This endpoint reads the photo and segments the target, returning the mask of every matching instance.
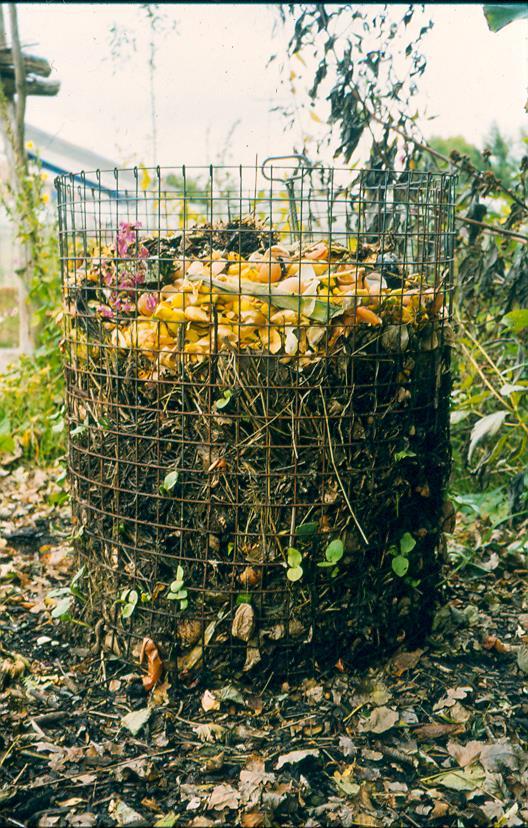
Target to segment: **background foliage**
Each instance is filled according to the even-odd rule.
[[[29,259],[32,265],[28,288],[28,298],[32,312],[35,349],[31,355],[24,355],[0,376],[0,457],[21,456],[46,464],[60,456],[64,450],[64,423],[62,417],[63,395],[63,382],[60,352],[60,319],[61,291],[56,229],[45,206],[47,201],[43,186],[44,180],[40,165],[36,163],[27,167],[20,177],[20,186],[17,193],[5,186],[2,191],[2,203],[12,218],[21,242],[29,248]]]
[[[526,453],[528,441],[526,346],[528,338],[528,228],[526,135],[523,139],[524,152],[517,157],[497,128],[492,128],[481,153],[462,138],[425,140],[419,130],[420,117],[412,102],[427,62],[420,48],[431,26],[425,12],[411,5],[396,23],[386,10],[375,14],[368,8],[348,3],[338,5],[292,4],[283,9],[283,22],[291,27],[288,58],[301,61],[309,78],[304,96],[295,87],[292,106],[285,109],[285,116],[294,119],[305,108],[315,121],[322,120],[316,113],[323,106],[328,107],[330,128],[316,142],[317,151],[328,145],[341,162],[365,165],[373,169],[447,169],[457,174],[457,263],[455,391],[453,397],[453,437],[456,465],[452,488],[458,495],[491,487],[505,500],[509,496],[512,513],[522,513],[527,507]],[[494,22],[494,7],[487,7],[488,21]],[[309,143],[299,149],[310,154]]]

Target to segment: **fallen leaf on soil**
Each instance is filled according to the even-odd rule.
[[[430,814],[430,819],[439,819],[444,817],[448,813],[449,809],[449,805],[447,802],[440,800],[436,800],[432,811]]]
[[[145,655],[147,659],[147,675],[142,677],[143,686],[147,691],[151,690],[161,677],[163,670],[163,662],[161,658],[157,647],[153,640],[149,638],[145,638],[142,647],[140,655],[140,665],[142,665]]]
[[[355,822],[351,823],[355,826],[362,826],[362,828],[380,828],[381,823],[372,816],[368,814],[362,813],[356,813],[353,818]]]
[[[212,809],[221,811],[227,809],[236,810],[238,807],[240,796],[239,792],[233,787],[227,784],[221,784],[214,788],[207,802],[206,809]]]
[[[160,813],[161,809],[159,805],[154,798],[144,797],[141,801],[141,805],[156,813]]]
[[[486,777],[483,769],[480,765],[476,764],[461,770],[452,770],[435,776],[434,781],[430,784],[439,785],[452,790],[461,791],[471,791],[481,787],[484,782]],[[425,785],[429,784],[427,780],[421,780]]]
[[[261,654],[259,648],[251,642],[247,646],[246,656],[246,660],[243,669],[244,672],[248,672],[261,661]]]
[[[261,792],[265,785],[274,783],[276,780],[275,774],[265,772],[263,763],[261,766],[254,769],[246,769],[241,771],[239,789],[242,803],[248,807],[256,806],[259,802]]]
[[[360,791],[360,785],[353,781],[350,777],[355,766],[351,765],[346,768],[344,772],[335,771],[333,776],[337,789],[349,797],[354,797],[358,795]]]
[[[68,824],[69,828],[92,828],[97,825],[98,820],[96,815],[91,812],[85,812],[80,814],[68,815]]]
[[[178,669],[182,672],[187,672],[194,668],[202,659],[203,651],[203,647],[209,644],[217,625],[217,620],[215,619],[209,623],[204,632],[203,637],[203,645],[202,647],[202,642],[198,643],[190,652],[182,656],[177,659]]]
[[[221,702],[227,701],[231,701],[243,706],[245,703],[244,698],[239,690],[235,687],[231,685],[227,685],[220,689],[215,691],[214,695]]]
[[[204,711],[208,712],[212,710],[220,710],[220,702],[212,692],[206,689],[201,699],[201,704]]]
[[[411,652],[403,652],[396,655],[391,662],[391,669],[394,675],[399,676],[403,674],[406,671],[415,667],[420,659],[424,651],[422,649],[418,649]]]
[[[296,764],[309,757],[319,757],[319,749],[310,749],[292,751],[288,753],[281,755],[278,760],[276,766],[277,770],[288,764]]]
[[[153,688],[150,695],[150,703],[155,706],[160,706],[168,704],[170,700],[168,692],[171,686],[171,684],[166,676],[162,681],[158,682]]]
[[[484,768],[489,772],[497,772],[506,769],[523,771],[526,767],[528,761],[526,753],[519,745],[514,745],[506,739],[501,739],[496,742],[485,744],[481,750],[480,761]]]
[[[494,650],[500,653],[507,653],[511,651],[511,645],[503,642],[496,636],[492,635],[487,635],[482,642],[483,648],[487,650]]]
[[[212,723],[202,723],[193,728],[193,730],[201,741],[206,742],[214,742],[221,738],[224,732],[224,728],[218,724]]]
[[[522,627],[526,630],[528,630],[528,613],[520,613],[518,617],[518,621],[521,626]]]
[[[253,811],[255,812],[248,812],[241,815],[241,824],[242,828],[263,828],[266,824],[266,815],[263,813]]]
[[[369,689],[369,691],[361,694],[361,700],[376,707],[380,707],[386,704],[391,697],[391,693],[384,683],[380,681],[376,681]]]
[[[154,828],[174,828],[179,818],[177,814],[173,812],[170,812],[164,816],[163,816],[154,822]]]
[[[203,766],[203,770],[207,773],[217,772],[217,771],[221,770],[224,765],[225,755],[224,751],[220,751],[219,753],[209,757],[204,760]]]
[[[479,757],[482,750],[487,744],[483,742],[471,740],[465,745],[462,745],[456,742],[450,740],[447,744],[447,750],[449,754],[455,758],[459,766],[463,768],[475,761]]]
[[[152,713],[152,709],[147,707],[138,710],[132,711],[122,718],[121,722],[121,726],[125,727],[130,731],[133,736],[137,735],[141,729],[148,721]]]
[[[366,721],[361,721],[357,729],[361,732],[383,733],[393,727],[399,719],[399,714],[394,710],[385,706],[376,708],[372,712],[370,718]]]
[[[144,819],[140,814],[125,803],[119,799],[112,799],[108,808],[109,814],[116,822],[118,826],[144,826],[146,821]]]
[[[446,714],[453,722],[458,723],[464,723],[468,721],[471,717],[471,711],[458,702],[454,702],[456,703],[450,707],[446,710]]]
[[[517,652],[517,664],[520,670],[525,673],[528,673],[528,636],[522,636],[522,642]]]
[[[422,725],[414,730],[414,735],[421,740],[437,739],[447,735],[455,735],[464,731],[464,727],[460,724],[451,724],[447,723],[443,724],[435,723]]]
[[[252,606],[247,603],[241,603],[237,609],[232,624],[231,632],[232,636],[247,643],[252,636],[255,626],[255,614]]]
[[[443,697],[438,701],[437,701],[433,707],[433,711],[438,711],[455,705],[458,700],[462,700],[467,697],[468,693],[472,692],[472,688],[468,687],[457,687],[455,688],[448,688],[447,695]]]

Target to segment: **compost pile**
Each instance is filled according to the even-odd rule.
[[[436,587],[444,508],[443,495],[448,472],[449,329],[441,279],[429,288],[427,272],[408,272],[397,253],[375,241],[352,248],[326,237],[287,245],[257,219],[250,218],[195,227],[173,236],[141,236],[139,224],[121,223],[114,243],[91,246],[84,258],[76,260],[65,281],[67,369],[73,503],[86,582],[83,614],[117,653],[148,640],[182,676],[204,665],[214,671],[249,671],[258,664],[306,666],[308,659],[358,660],[417,636],[430,614]]]

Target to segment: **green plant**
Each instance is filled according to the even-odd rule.
[[[221,410],[226,407],[229,403],[234,393],[229,389],[223,391],[223,395],[220,399],[216,401],[215,405],[218,410]]]
[[[132,616],[139,600],[139,595],[137,591],[138,590],[125,588],[121,593],[119,601],[122,605],[120,614],[122,619],[126,619]]]
[[[512,482],[525,469],[528,438],[527,408],[526,309],[528,305],[528,176],[527,135],[522,136],[523,151],[518,153],[512,143],[493,127],[481,152],[459,136],[442,143],[437,139],[426,140],[420,132],[421,115],[412,102],[427,64],[420,46],[430,27],[413,5],[402,12],[386,7],[381,11],[348,3],[333,6],[300,3],[280,6],[284,22],[292,25],[287,57],[300,63],[288,67],[294,102],[285,114],[298,124],[305,112],[313,121],[328,124],[316,145],[330,144],[339,160],[381,171],[401,170],[441,170],[457,173],[455,253],[457,257],[455,307],[459,335],[453,355],[453,442],[457,491],[468,491]],[[484,7],[489,26],[494,31],[527,14],[523,4],[493,4]],[[318,136],[304,134],[305,147]],[[396,460],[410,456],[398,451]]]
[[[303,577],[303,569],[301,565],[303,558],[302,553],[297,549],[293,547],[289,547],[287,551],[287,577],[291,582],[295,582],[299,580]]]
[[[307,522],[296,527],[295,532],[296,536],[301,539],[306,539],[310,538],[318,531],[319,525],[317,522]]]
[[[389,548],[389,552],[392,556],[392,560],[391,564],[393,572],[399,577],[404,577],[407,573],[409,569],[409,555],[416,545],[416,541],[410,533],[406,532],[401,536],[398,546],[392,546]]]
[[[332,567],[332,573],[333,575],[337,574],[337,565],[344,555],[344,545],[342,539],[335,539],[329,543],[325,551],[325,561],[318,562],[317,566],[323,568]]]
[[[76,600],[84,604],[87,599],[80,587],[85,570],[84,566],[79,569],[73,578],[69,586],[52,590],[48,594],[48,598],[51,598],[56,602],[51,614],[53,618],[82,625],[85,624],[72,616],[72,610]]]
[[[179,600],[180,610],[185,610],[188,606],[188,592],[184,584],[184,571],[182,566],[178,565],[177,567],[175,580],[170,584],[169,591],[166,596],[168,600]]]
[[[29,250],[27,271],[24,275],[33,322],[34,353],[23,355],[0,376],[0,421],[4,438],[11,437],[0,442],[0,454],[18,452],[26,459],[46,465],[64,454],[65,436],[61,410],[64,388],[60,347],[61,328],[58,320],[61,304],[60,272],[55,227],[50,221],[45,209],[46,195],[43,188],[44,180],[38,161],[24,171],[18,193],[4,185],[0,190],[0,200],[17,229],[18,240]]]
[[[179,474],[177,470],[172,470],[166,474],[163,482],[160,486],[160,493],[165,494],[170,493],[175,486],[178,480]]]

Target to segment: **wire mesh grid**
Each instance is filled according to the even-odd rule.
[[[443,174],[309,167],[301,157],[252,167],[181,168],[84,173],[57,178],[65,328],[64,342],[69,432],[69,468],[78,552],[85,569],[81,612],[115,652],[134,658],[147,637],[182,676],[200,669],[241,674],[266,666],[280,676],[339,659],[358,661],[403,642],[411,642],[427,624],[438,578],[444,491],[450,464],[448,422],[450,318],[454,238],[453,177]]]

